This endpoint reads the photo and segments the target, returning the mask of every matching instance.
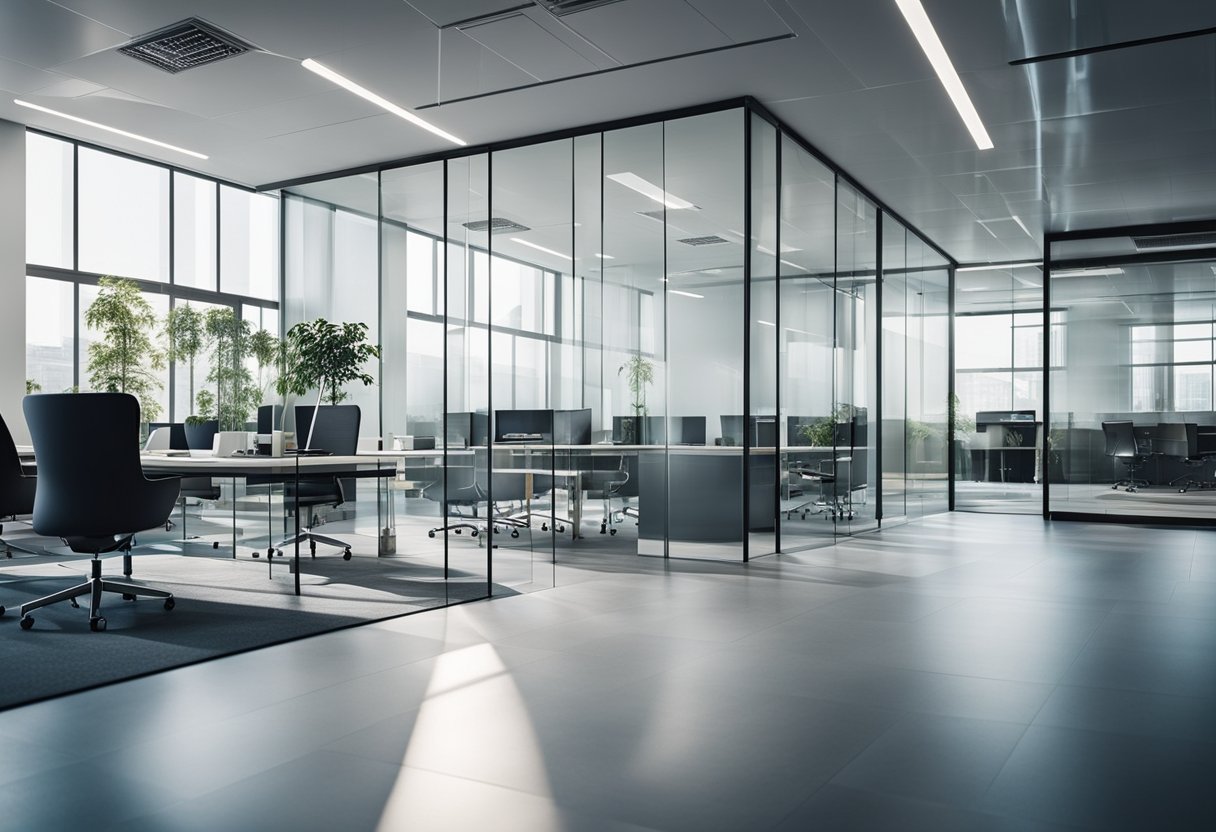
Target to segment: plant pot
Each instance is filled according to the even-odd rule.
[[[185,425],[186,440],[188,448],[193,451],[208,451],[212,450],[214,438],[219,429],[218,420],[208,420],[197,424],[188,422]]]

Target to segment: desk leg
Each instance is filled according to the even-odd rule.
[[[577,540],[580,536],[582,516],[582,493],[579,480],[576,477],[571,483],[570,495],[572,528],[572,539]]]
[[[530,529],[532,520],[531,515],[531,503],[533,490],[534,478],[533,472],[525,472],[525,517]],[[530,460],[525,460],[526,465]]]
[[[237,529],[236,506],[236,478],[233,476],[232,484],[232,558],[237,559]]]
[[[299,455],[295,456],[295,480],[294,503],[295,531],[293,537],[295,538],[293,559],[294,591],[296,595],[300,596],[300,545],[299,536],[300,532],[299,497],[300,492]]]

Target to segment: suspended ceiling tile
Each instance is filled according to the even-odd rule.
[[[330,91],[274,103],[252,109],[222,115],[216,118],[216,122],[229,125],[250,138],[264,139],[319,127],[383,114],[381,109],[343,90],[336,88]]]
[[[734,41],[683,0],[622,0],[614,3],[565,16],[563,22],[597,47],[625,65],[705,49],[730,45]]]
[[[1026,48],[1017,57],[1045,54],[1201,29],[1216,26],[1216,5],[1204,2],[1164,2],[1146,3],[1141,0],[1104,0],[1080,4],[1059,2],[1055,0],[1021,0],[1007,4],[1009,33],[1024,41]]]
[[[516,14],[487,23],[460,29],[464,34],[487,48],[538,80],[550,80],[576,74],[594,71],[596,66],[527,16]]]
[[[735,42],[758,39],[787,33],[791,30],[769,4],[742,3],[737,0],[686,0],[690,5]]]
[[[0,58],[0,89],[19,95],[23,95],[65,80],[64,76],[39,69],[20,63]]]
[[[819,0],[787,0],[788,4],[807,25],[866,87],[877,87],[933,77],[933,70],[895,4],[886,0],[851,0],[847,2],[824,3]]]
[[[0,0],[0,57],[38,68],[46,69],[69,60],[123,43],[128,39],[126,34],[45,0]]]
[[[75,98],[101,91],[105,88],[98,84],[74,78],[65,78],[61,76],[53,75],[57,80],[44,87],[39,88],[34,92],[39,96],[46,98]]]
[[[105,51],[59,66],[63,72],[191,114],[208,118],[230,112],[245,110],[268,103],[323,91],[332,85],[300,67],[297,62],[258,52],[250,52],[177,74],[171,74],[115,51]],[[257,77],[257,83],[249,83],[251,77]]]
[[[443,32],[439,55],[441,60],[439,76],[442,90],[442,100],[447,100],[497,91],[517,86],[535,83],[537,79],[472,39],[457,29],[448,29]]]
[[[408,3],[424,15],[437,26],[447,26],[460,21],[504,11],[521,5],[528,0],[408,0]]]

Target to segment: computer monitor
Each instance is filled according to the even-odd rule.
[[[684,416],[682,417],[671,417],[669,421],[670,427],[670,444],[677,445],[706,445],[706,416]]]
[[[153,422],[148,425],[150,434],[152,430],[161,429],[169,429],[169,442],[168,449],[177,450],[188,450],[189,446],[186,439],[185,427],[183,423],[169,423]]]
[[[751,434],[751,447],[776,447],[778,438],[777,417],[770,415],[763,416],[751,416],[747,420]],[[744,417],[740,415],[720,415],[722,440],[721,445],[738,446],[743,444],[743,429]]]
[[[445,444],[452,447],[484,447],[488,444],[489,434],[489,414],[472,412],[453,412],[446,414]]]
[[[552,443],[554,439],[554,411],[546,409],[537,409],[533,410],[495,410],[494,431],[494,439],[495,443],[524,442],[535,442]]]
[[[283,405],[272,404],[259,406],[257,412],[257,425],[256,432],[260,435],[268,435],[272,434],[274,430],[281,428],[283,420]]]
[[[554,444],[575,445],[587,445],[591,443],[592,412],[590,408],[571,410],[558,410],[554,412]]]

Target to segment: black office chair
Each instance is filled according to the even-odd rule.
[[[307,442],[310,449],[327,451],[335,455],[346,456],[357,454],[361,415],[358,405],[327,405],[319,408],[313,425],[313,406],[296,406],[295,411],[296,438],[299,443]],[[326,505],[336,507],[345,503],[344,487],[339,477],[301,478],[298,487],[294,481],[288,481],[284,488],[284,506],[291,507],[297,506],[310,511],[313,507]],[[298,533],[275,545],[275,554],[281,557],[283,548],[299,542],[309,543],[311,556],[315,558],[317,544],[321,543],[342,549],[343,560],[350,560],[352,555],[350,543],[315,532],[316,518],[314,514],[312,521]]]
[[[36,479],[31,470],[22,465],[14,440],[2,417],[0,417],[0,520],[32,514],[35,497]],[[3,537],[4,526],[0,523],[0,544],[3,544],[5,557],[11,558],[14,549],[21,551],[32,551],[13,543]]]
[[[115,551],[123,552],[123,575],[131,576],[131,549],[134,533],[162,525],[177,501],[180,477],[146,478],[140,466],[138,441],[140,416],[138,400],[130,394],[115,393],[27,395],[23,406],[38,461],[38,485],[32,514],[35,533],[62,538],[73,551],[93,555],[91,578],[83,583],[22,605],[20,626],[28,631],[35,623],[30,611],[66,600],[77,606],[76,597],[90,595],[89,620],[93,632],[106,629],[106,619],[99,614],[103,592],[120,593],[126,601],[141,596],[163,598],[165,610],[172,610],[176,601],[171,593],[135,584],[102,578],[100,554]]]
[[[1132,421],[1110,421],[1101,423],[1105,441],[1105,454],[1123,463],[1126,467],[1127,476],[1113,484],[1112,489],[1117,490],[1120,485],[1126,486],[1126,491],[1135,492],[1140,487],[1148,487],[1148,480],[1136,476],[1137,472],[1143,467],[1148,451],[1137,442]]]
[[[583,471],[580,474],[580,487],[585,498],[601,500],[603,508],[600,534],[616,535],[617,531],[615,525],[623,522],[624,512],[628,507],[621,492],[630,481],[630,475],[626,468],[624,454],[618,460],[615,468]],[[621,510],[616,510],[613,505],[613,499],[621,499],[623,504]]]
[[[477,481],[477,468],[473,465],[451,465],[445,468],[444,480],[430,482],[423,488],[423,496],[443,505],[443,524],[428,530],[428,537],[434,538],[438,532],[451,531],[457,535],[467,530],[472,537],[478,537],[482,527],[479,522],[478,505],[486,500],[486,493]],[[469,508],[470,515],[463,514],[459,508]]]
[[[188,535],[186,525],[186,508],[188,499],[197,499],[201,501],[212,501],[220,499],[221,493],[211,477],[183,477],[180,484],[179,501],[181,516],[182,537],[180,543],[194,542],[198,538]],[[178,451],[190,451],[187,435],[186,425],[182,423],[149,423],[149,432],[159,429],[169,430],[169,450]],[[175,525],[170,518],[165,525],[166,532],[171,530]],[[214,542],[213,548],[218,548],[218,542]]]
[[[1207,457],[1199,452],[1198,425],[1193,423],[1161,423],[1157,425],[1153,445],[1154,452],[1177,459],[1190,470],[1209,464]],[[1189,471],[1171,480],[1169,485],[1174,486],[1182,482],[1179,492],[1184,493],[1193,487],[1203,487],[1207,484],[1205,480],[1195,479]]]

